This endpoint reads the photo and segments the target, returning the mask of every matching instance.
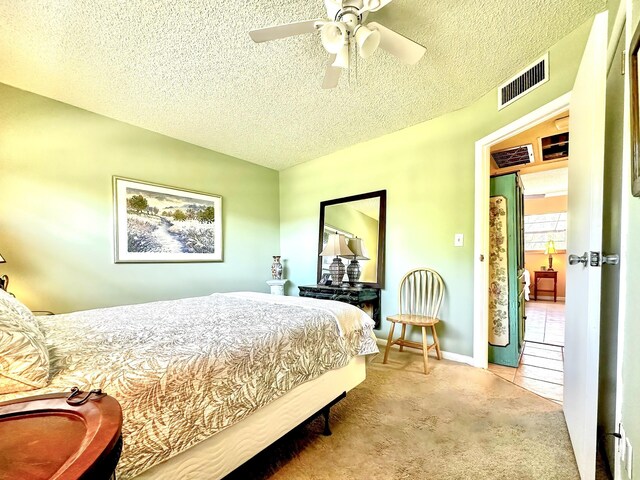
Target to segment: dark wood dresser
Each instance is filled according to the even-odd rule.
[[[381,300],[380,289],[368,286],[356,287],[352,287],[316,285],[310,286],[299,286],[299,295],[302,297],[339,301],[353,305],[364,310],[368,307],[372,310],[371,315],[376,324],[375,329],[380,328],[381,305]]]

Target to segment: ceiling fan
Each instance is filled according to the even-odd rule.
[[[349,44],[354,40],[359,54],[363,58],[369,58],[379,47],[408,64],[416,64],[427,51],[423,46],[375,22],[364,23],[368,14],[380,10],[393,0],[324,0],[328,18],[303,21],[254,30],[248,33],[254,42],[259,43],[319,31],[322,44],[330,55],[322,87],[328,89],[337,87],[342,69],[349,69]]]

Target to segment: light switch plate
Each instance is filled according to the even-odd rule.
[[[464,244],[464,235],[461,233],[457,233],[459,234],[455,234],[454,239],[454,246],[458,247],[462,247]]]

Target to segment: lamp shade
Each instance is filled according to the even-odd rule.
[[[363,240],[360,238],[356,237],[354,238],[348,238],[347,242],[349,249],[353,252],[353,256],[348,256],[349,258],[353,258],[357,260],[369,260],[368,255],[365,248]]]
[[[0,253],[0,263],[6,263],[6,261],[2,256]]]
[[[349,69],[349,42],[346,42],[337,54],[335,60],[332,65],[333,66],[345,69]]]
[[[370,29],[363,25],[360,25],[355,32],[356,41],[359,48],[359,53],[362,58],[369,58],[376,50],[380,43],[381,37],[379,31]]]
[[[555,245],[553,240],[549,240],[546,245],[545,252],[545,254],[556,254],[557,252],[555,248]]]
[[[324,248],[320,254],[320,256],[353,256],[354,254],[347,245],[345,236],[337,233],[333,234],[330,234],[327,243]]]
[[[346,27],[340,22],[327,22],[320,28],[321,38],[321,42],[325,49],[331,54],[338,54],[346,42],[347,38],[347,34]]]

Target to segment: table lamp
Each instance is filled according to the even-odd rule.
[[[329,268],[330,273],[333,285],[341,285],[345,272],[345,267],[340,258],[340,256],[353,256],[354,254],[347,245],[345,236],[337,233],[333,234],[330,234],[327,242],[324,248],[320,254],[320,256],[331,256],[335,257]]]
[[[553,254],[557,253],[554,242],[553,240],[548,240],[546,244],[545,253],[545,254],[549,255],[549,260],[548,269],[549,271],[553,271],[552,265],[553,263]]]
[[[347,239],[348,247],[354,254],[350,256],[348,255],[344,257],[352,259],[347,268],[347,273],[350,285],[355,285],[359,280],[361,273],[360,266],[358,260],[370,260],[367,256],[363,241],[361,238],[356,237]]]

